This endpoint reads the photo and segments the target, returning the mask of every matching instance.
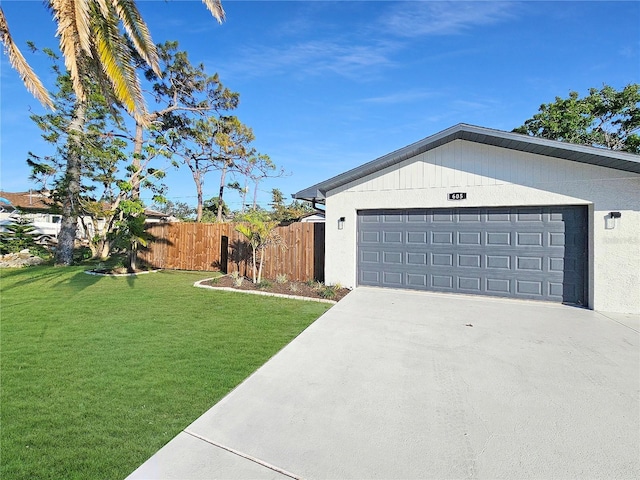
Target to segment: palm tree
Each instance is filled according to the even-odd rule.
[[[86,75],[98,80],[106,97],[124,106],[136,120],[145,123],[145,107],[140,85],[132,60],[132,52],[129,45],[129,40],[137,54],[160,76],[158,55],[147,26],[136,7],[135,0],[48,0],[48,5],[58,26],[56,34],[60,39],[60,48],[65,60],[65,65],[71,75],[74,90],[79,103],[86,99],[85,79]],[[44,105],[52,108],[53,104],[47,92],[12,40],[4,13],[0,6],[0,37],[11,64],[22,78],[26,88]],[[207,8],[220,23],[225,18],[221,0],[203,0]],[[126,31],[126,36],[121,35],[120,26]]]
[[[56,264],[69,265],[73,263],[73,250],[77,225],[77,202],[80,192],[81,160],[79,152],[87,104],[87,92],[91,84],[97,84],[108,102],[123,105],[139,124],[148,125],[148,118],[133,57],[133,51],[148,64],[157,75],[161,76],[157,51],[147,27],[136,6],[135,0],[48,0],[47,4],[58,26],[56,34],[60,39],[60,48],[70,75],[76,99],[76,112],[69,128],[68,150],[65,175],[66,190],[62,203],[62,220],[56,256]],[[0,38],[11,63],[20,75],[27,89],[47,107],[54,107],[51,98],[12,40],[4,13],[0,6]],[[207,8],[220,23],[225,16],[220,0],[203,0]],[[127,34],[120,33],[121,26]]]

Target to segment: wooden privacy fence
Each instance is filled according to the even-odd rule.
[[[190,223],[161,223],[149,225],[147,231],[153,238],[146,249],[140,251],[139,258],[154,267],[168,269],[206,271],[221,271],[227,274],[238,270],[242,275],[251,276],[251,249],[244,236],[235,230],[235,224],[228,223],[216,224]],[[316,280],[324,281],[324,249],[325,225],[321,223],[294,223],[285,227],[278,227],[276,231],[282,239],[285,247],[271,246],[266,249],[263,270],[263,278],[275,279],[278,274],[286,274],[289,280],[298,281]]]

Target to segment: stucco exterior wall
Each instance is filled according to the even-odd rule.
[[[640,313],[640,175],[612,169],[456,140],[329,192],[326,196],[326,250],[325,279],[327,283],[340,283],[345,286],[356,287],[356,223],[358,210],[382,208],[445,208],[544,205],[587,205],[589,212],[589,307],[595,310],[628,313]],[[467,192],[467,200],[449,201],[446,194],[460,191]],[[613,222],[608,218],[610,211],[621,211],[621,217]],[[337,228],[339,217],[346,217],[342,229]]]

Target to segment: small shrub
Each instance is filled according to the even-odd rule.
[[[234,278],[232,275],[233,281],[233,285],[236,287],[241,287],[243,283],[244,279],[244,277],[239,275],[236,275]],[[236,273],[238,272],[233,272]]]
[[[313,279],[311,279],[304,282],[305,284],[306,285],[311,288],[314,288],[317,282]]]
[[[297,283],[291,283],[289,286],[290,291],[295,293],[299,291],[300,289],[300,288]]]
[[[288,279],[286,274],[277,274],[276,277],[276,283],[281,285],[287,283]]]
[[[36,256],[46,259],[50,256],[49,251],[42,245],[38,243],[36,230],[32,222],[28,218],[20,217],[4,227],[5,231],[0,233],[0,254],[17,253],[23,250],[29,250],[30,254]]]
[[[211,285],[215,285],[219,283],[220,277],[215,277],[210,280]]]
[[[238,279],[240,276],[239,272],[237,271],[233,271],[230,275],[230,277],[234,280]]]
[[[335,287],[331,286],[324,286],[320,291],[319,289],[319,294],[321,298],[332,300],[336,297],[337,293]]]
[[[271,281],[267,280],[263,280],[255,285],[260,289],[265,289],[269,288],[273,285]]]
[[[92,258],[92,253],[90,248],[85,246],[80,246],[82,247],[76,248],[74,249],[73,258],[74,262],[83,262],[88,260]]]

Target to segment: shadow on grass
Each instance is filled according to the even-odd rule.
[[[46,266],[38,266],[26,267],[19,269],[4,270],[0,272],[1,284],[1,288],[6,291],[25,286],[34,282],[41,282],[50,284],[54,287],[66,286],[78,291],[82,291],[98,282],[101,278],[91,275],[87,275],[85,271],[87,267],[83,266],[56,266],[48,265]],[[14,282],[10,280],[20,277],[25,277]],[[75,269],[75,273],[70,271]]]

